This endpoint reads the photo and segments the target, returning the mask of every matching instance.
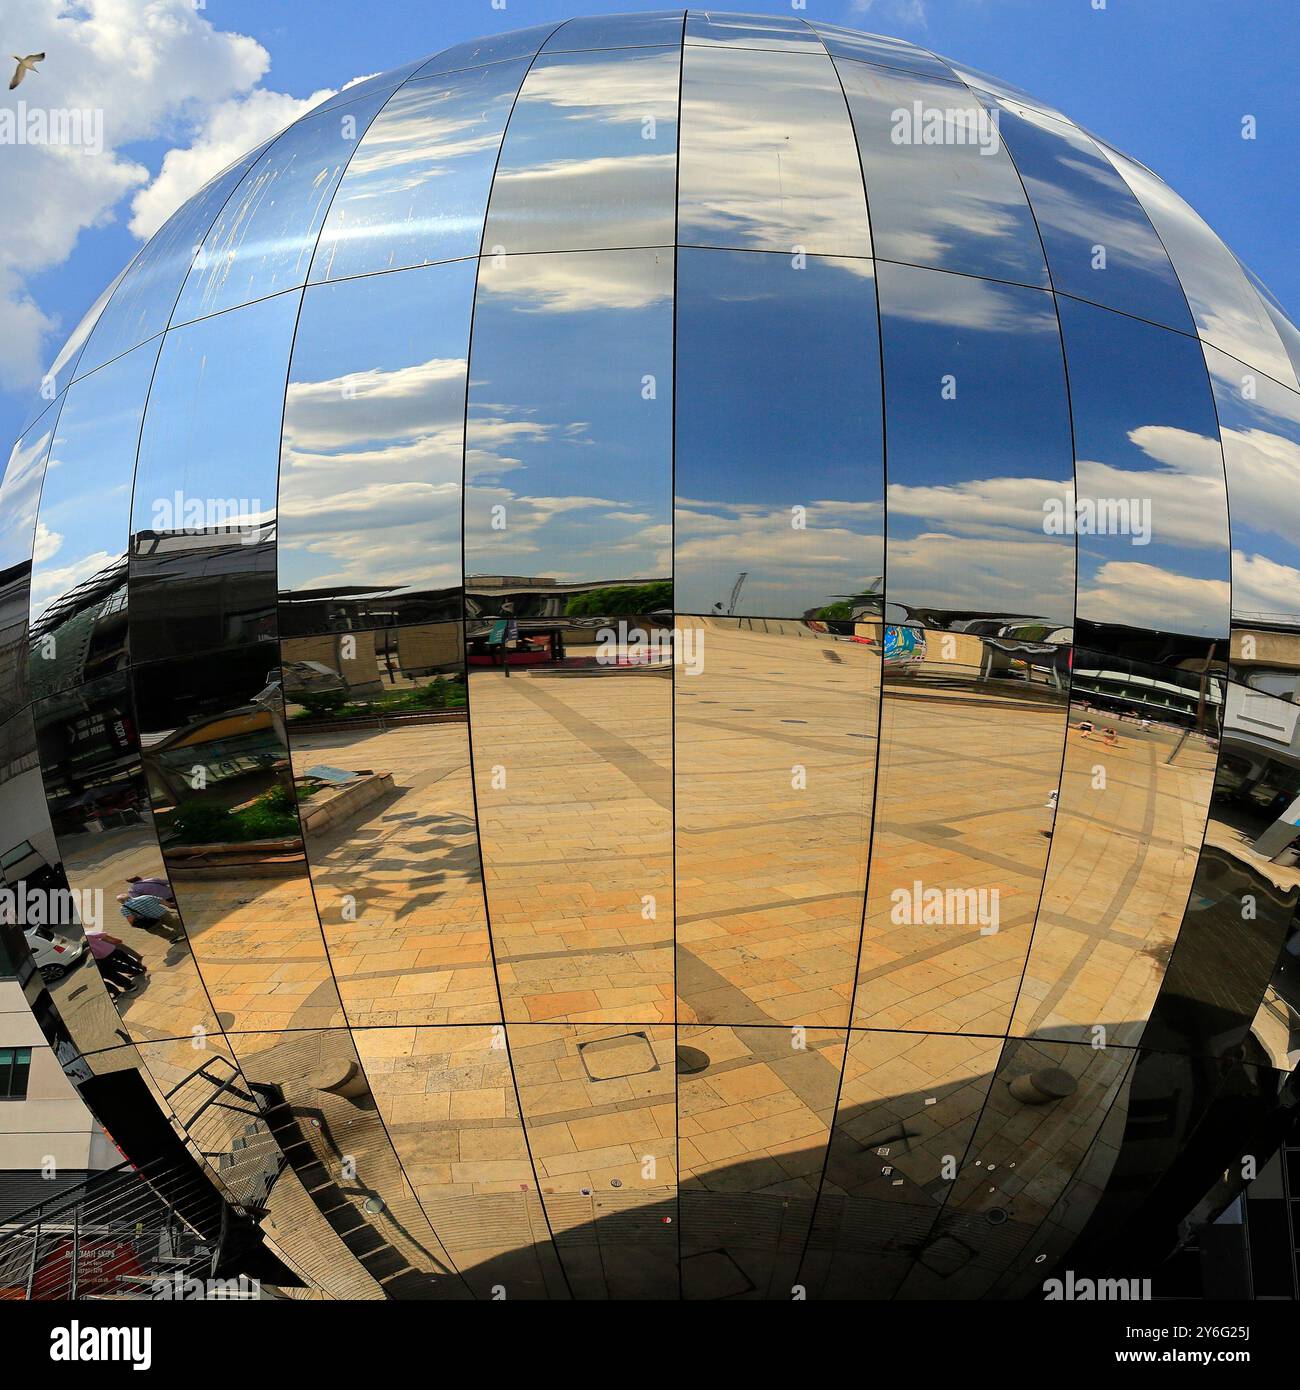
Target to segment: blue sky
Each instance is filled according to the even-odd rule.
[[[462,0],[391,0],[364,6],[345,0],[125,0],[84,0],[75,10],[51,0],[9,0],[0,24],[8,52],[47,47],[45,71],[4,99],[103,105],[108,156],[77,166],[53,162],[50,151],[0,147],[7,212],[0,211],[0,345],[0,419],[0,435],[16,436],[38,376],[87,307],[141,243],[138,235],[163,219],[180,189],[297,114],[298,102],[470,37],[578,14],[655,9],[660,5],[579,0]],[[1295,317],[1300,316],[1300,265],[1295,254],[1300,220],[1300,125],[1295,76],[1300,67],[1300,29],[1291,6],[1274,0],[1122,0],[1060,0],[807,0],[804,16],[901,36],[1024,87],[1154,168],[1198,209]],[[726,8],[790,15],[790,0],[750,0]],[[1242,139],[1242,118],[1255,117],[1257,139]]]

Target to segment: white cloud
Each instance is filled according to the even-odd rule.
[[[1080,575],[1077,609],[1079,616],[1094,622],[1136,626],[1179,633],[1206,635],[1227,632],[1230,591],[1229,582],[1193,577],[1141,562],[1114,561],[1101,564],[1088,582]]]
[[[215,105],[190,145],[168,151],[157,176],[131,199],[130,232],[143,240],[153,235],[172,212],[216,174],[331,94],[325,89],[303,100],[268,90],[261,89]]]
[[[854,16],[869,16],[874,20],[886,20],[903,23],[909,23],[924,27],[926,23],[926,10],[924,0],[851,0],[850,10]]]
[[[1263,555],[1234,550],[1232,556],[1232,607],[1234,615],[1244,622],[1259,615],[1286,615],[1294,620],[1300,605],[1300,571]]]
[[[293,119],[327,92],[302,100],[258,88],[271,63],[265,48],[248,36],[218,30],[193,0],[84,0],[73,7],[54,0],[8,0],[4,27],[13,49],[50,55],[5,101],[15,113],[60,110],[87,112],[102,117],[102,147],[18,143],[4,147],[5,195],[0,201],[0,388],[32,389],[72,322],[60,323],[33,298],[31,279],[66,263],[84,231],[112,223],[131,194],[130,227],[137,236],[147,236],[212,174]],[[127,152],[136,142],[175,139],[156,178]]]

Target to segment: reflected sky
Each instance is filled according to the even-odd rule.
[[[1106,146],[1103,151],[1116,167],[1145,209],[1164,245],[1188,299],[1200,335],[1214,345],[1295,389],[1297,378],[1267,311],[1230,250],[1178,193],[1142,166]]]
[[[418,589],[460,585],[461,466],[464,424],[466,356],[474,289],[474,262],[466,261],[307,289],[298,326],[286,397],[277,528],[280,591],[360,585],[390,585]]]
[[[1129,499],[1149,507],[1150,543],[1134,545],[1134,534],[1081,534],[1078,539],[1078,619],[1197,636],[1224,636],[1228,626],[1229,592],[1227,512],[1222,452],[1200,344],[1196,340],[1067,297],[1058,301],[1068,367],[1075,433],[1077,490],[1080,503],[1098,499]]]
[[[132,486],[142,419],[160,340],[139,347],[70,387],[58,425],[40,498],[31,595],[31,617],[34,622],[55,600],[126,554]]]
[[[1208,345],[1204,353],[1210,369],[1227,473],[1232,533],[1232,607],[1234,620],[1257,621],[1263,614],[1300,628],[1300,502],[1295,481],[1300,477],[1300,397]]]
[[[235,189],[210,230],[188,274],[173,319],[181,323],[304,284],[314,248],[338,180],[375,114],[387,98],[380,92],[332,112],[298,121],[270,146]]]
[[[913,45],[892,37],[868,34],[833,24],[815,23],[812,26],[832,56],[879,64],[916,73],[954,80],[954,73],[945,63]]]
[[[542,55],[529,70],[512,113],[492,191],[484,242],[485,253],[593,249],[672,244],[674,231],[680,50],[648,49]]]
[[[430,60],[418,59],[402,66],[391,69],[345,87],[313,109],[312,115],[332,110],[373,94],[387,94],[393,91]]]
[[[1300,330],[1265,284],[1247,267],[1242,266],[1247,278],[1258,294],[1283,343],[1294,370],[1300,378]]]
[[[440,53],[423,65],[415,74],[416,78],[512,59],[533,57],[558,26],[555,24],[544,24],[468,41],[454,46]]]
[[[574,580],[667,577],[671,572],[671,524],[673,264],[671,252],[639,250],[486,258],[480,275],[475,312],[466,449],[465,574],[513,574]]]
[[[543,47],[543,52],[565,51],[679,44],[682,36],[683,10],[574,18],[561,25]]]
[[[35,422],[70,381],[91,333],[105,307],[130,268],[128,264],[101,293],[60,349],[46,373],[40,392],[34,394],[22,427],[24,431]]]
[[[791,16],[717,13],[706,10],[688,10],[684,38],[687,45],[744,47],[775,50],[821,50],[821,42],[813,31],[802,19]]]
[[[985,92],[998,99],[1004,99],[1030,108],[1063,121],[1068,119],[1053,107],[1020,88],[966,64],[944,58],[944,63],[960,80],[978,91]]]
[[[887,571],[889,600],[910,606],[1043,619],[1067,628],[1073,616],[1074,546],[1070,536],[1044,533],[1044,501],[1066,497],[1073,480],[1070,425],[1058,328],[1051,295],[1042,291],[898,265],[878,265],[885,367],[889,482]]]
[[[274,515],[283,391],[299,296],[282,295],[172,331],[164,340],[142,433],[132,509],[132,531],[177,528],[154,526],[156,504],[171,502],[178,489],[187,499],[235,499],[244,515]]]
[[[863,260],[810,258],[804,269],[795,269],[786,255],[684,249],[679,252],[678,284],[675,601],[679,612],[708,613],[727,599],[738,572],[748,573],[735,613],[799,618],[807,611],[864,592],[881,573],[883,480],[878,339],[872,266]]]
[[[32,560],[38,501],[60,403],[14,443],[0,486],[0,513],[5,519],[5,526],[0,532],[0,572]]]
[[[1046,287],[1049,280],[1037,231],[1017,172],[984,108],[973,95],[952,85],[879,69],[846,60],[837,64],[849,104],[865,179],[877,257]],[[914,116],[919,102],[924,122],[945,113],[944,142],[925,143]]]
[[[489,190],[502,134],[527,64],[521,59],[412,83],[397,92],[365,133],[345,173],[329,211],[311,269],[313,282],[478,254]]]
[[[267,146],[263,144],[208,183],[200,192],[184,203],[149,241],[129,267],[118,288],[91,333],[75,372],[78,378],[166,329],[182,285],[193,261],[196,247],[201,243],[231,193]]]
[[[687,244],[839,255],[871,256],[871,246],[859,160],[843,92],[832,61],[824,52],[800,54],[687,46],[683,56],[679,184],[678,241]]]
[[[1002,103],[997,108],[1001,132],[1024,182],[1046,248],[1055,289],[1188,332],[1195,331],[1187,305],[1164,248],[1132,192],[1089,138],[1075,128],[1039,115],[1028,108]],[[1095,266],[1097,246],[1104,248],[1105,266]]]

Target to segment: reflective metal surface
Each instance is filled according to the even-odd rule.
[[[480,67],[409,83],[394,94],[361,138],[331,204],[311,266],[311,281],[403,268],[477,255],[482,238],[483,220],[502,134],[527,64],[523,60]]]
[[[627,15],[599,15],[568,20],[555,31],[543,46],[544,52],[557,52],[680,44],[685,12],[679,10]]]
[[[34,555],[30,601],[31,689],[34,699],[122,667],[127,663],[126,592],[132,489],[141,425],[161,339],[133,350],[71,387],[65,397],[40,498],[37,520],[40,542]]]
[[[1294,1065],[1300,1032],[1290,1007],[1295,998],[1287,965],[1293,954],[1296,904],[1300,899],[1295,804],[1300,798],[1300,761],[1296,753],[1297,706],[1229,682],[1225,691],[1222,751],[1215,776],[1211,812],[1186,911],[1143,1041],[1148,1046],[1220,1057],[1242,1057],[1286,1070]]]
[[[680,1220],[681,1293],[690,1300],[787,1298],[794,1291],[802,1249],[810,1231],[844,1057],[846,1034],[827,1029],[679,1026]]]
[[[235,188],[197,250],[174,311],[173,321],[179,324],[304,284],[316,242],[341,175],[369,124],[387,99],[384,93],[360,97],[330,113],[308,115],[276,139]]]
[[[1068,369],[1075,442],[1079,560],[1077,592],[1078,638],[1081,643],[1145,661],[1223,660],[1229,621],[1228,515],[1223,459],[1212,396],[1199,343],[1149,324],[1064,297],[1058,303]]]
[[[265,148],[261,147],[223,171],[172,215],[131,264],[93,328],[75,368],[75,377],[81,378],[130,349],[160,334],[168,327],[185,278],[211,226],[227,200]]]
[[[140,441],[132,504],[129,574],[131,655],[137,661],[208,650],[274,637],[276,555],[274,522],[284,398],[279,384],[286,372],[300,299],[286,294],[170,332],[160,353]],[[223,489],[215,495],[210,481],[220,477]]]
[[[354,1026],[463,1023],[499,1015],[486,926],[470,773],[462,626],[456,622],[285,639],[280,645],[286,729],[314,898],[344,1009]]]
[[[14,443],[0,486],[0,502],[6,525],[0,536],[0,720],[8,718],[29,701],[27,645],[33,558],[36,541],[37,506],[57,421],[63,402],[63,396]]]
[[[531,642],[553,662],[556,642],[562,642],[568,670],[552,679],[530,678],[523,666],[514,679],[491,658],[471,658],[469,676],[470,739],[487,905],[498,984],[507,1021],[658,1022],[673,1018],[672,668],[662,662],[638,662],[624,651],[622,664],[600,664],[610,629],[548,627]],[[522,739],[519,731],[530,724],[534,732]],[[506,659],[530,656],[514,650]]]
[[[1077,647],[1072,654],[1069,716],[1059,794],[1050,834],[1050,855],[1012,1032],[1105,1046],[1137,1044],[1178,936],[1206,826],[1223,713],[1223,683],[1213,677],[1126,661]]]
[[[284,404],[277,513],[277,580],[282,630],[290,635],[461,617],[460,543],[467,343],[474,290],[474,264],[465,261],[309,289],[304,294]]]
[[[681,104],[681,154],[678,175],[678,241],[683,244],[808,254],[870,256],[871,250],[861,176],[850,120],[834,64],[818,44],[801,42],[796,53],[750,48],[685,46],[683,57]]]
[[[1021,981],[1042,882],[1065,727],[1064,648],[1020,643],[963,632],[886,628],[874,823],[853,1023],[857,1026],[943,1033],[1005,1034]],[[905,660],[895,654],[910,643]]]
[[[626,51],[541,54],[529,69],[511,115],[493,182],[483,248],[490,254],[671,245],[673,238],[677,160],[677,114],[681,59],[679,48],[649,48]]]
[[[485,257],[475,303],[465,448],[464,546],[467,591],[492,613],[495,584],[484,594],[484,579],[505,575],[537,575],[537,585],[663,580],[670,574],[670,511],[673,403],[673,255],[671,249]]]
[[[1229,249],[1187,203],[1144,166],[1107,147],[1105,152],[1143,205],[1167,251],[1184,290],[1199,333],[1204,340],[1268,374],[1295,390],[1297,378],[1268,312]]]
[[[848,58],[889,68],[956,81],[956,75],[947,63],[915,45],[892,37],[865,33],[839,25],[812,22],[812,26],[830,53],[837,58]]]
[[[1048,283],[1043,251],[1022,183],[993,122],[976,96],[950,84],[843,60],[836,66],[847,97],[870,203],[873,244],[876,257],[1043,287]]]
[[[886,588],[890,604],[925,626],[963,628],[992,636],[1009,627],[1036,640],[1068,640],[1074,609],[1075,538],[1067,528],[1047,525],[1054,510],[1068,510],[1073,494],[1070,424],[1059,333],[1051,296],[1038,290],[884,263],[878,267],[888,449]]]
[[[1142,206],[1091,139],[1077,128],[1005,98],[989,108],[998,120],[998,133],[1016,163],[1041,236],[1055,290],[1186,332],[1194,331],[1186,299],[1163,246]]]
[[[216,1035],[219,1029],[203,983],[198,974],[156,836],[139,743],[138,726],[127,677],[122,672],[37,703],[34,712],[38,748],[51,824],[69,888],[98,902],[100,919],[94,926],[120,939],[144,968],[127,980],[110,971],[106,982],[124,1034],[137,1042]]]
[[[547,24],[517,30],[452,46],[425,62],[413,75],[413,79],[516,59],[534,57],[559,26]]]
[[[677,289],[674,579],[677,609],[692,614],[735,613],[794,618],[810,614],[851,616],[853,605],[878,601],[883,565],[883,441],[874,276],[871,261],[813,256],[796,268],[787,258],[759,253],[685,249],[679,252]],[[748,401],[745,411],[719,413],[718,402]],[[728,594],[739,571],[748,576],[734,603]]]
[[[704,654],[702,670],[675,683],[677,987],[681,1017],[691,1021],[847,1025],[855,972],[873,791],[880,678],[880,655],[869,643],[790,620],[679,617]]]
[[[344,1021],[312,896],[285,731],[285,709],[277,645],[256,643],[206,656],[186,657],[136,667],[134,676],[137,716],[154,820],[170,884],[219,1020],[232,1031],[337,1027]]]
[[[670,1026],[628,1027],[622,1026],[526,1025],[507,1029],[523,1117],[547,1219],[570,1290],[575,1298],[675,1298],[678,1291],[676,1162],[678,1149],[674,1028]]]
[[[226,1203],[304,1285],[336,1299],[753,1299],[1039,1297],[1051,1272],[1160,1259],[1188,1216],[1210,1221],[1234,1197],[1240,1158],[1292,1104],[1300,1045],[1300,903],[1299,328],[1165,184],[1032,96],[903,41],[788,16],[669,11],[571,19],[455,46],[345,89],[219,175],[172,216],[86,316],[51,367],[0,482],[0,932],[28,1003],[72,1082],[115,1136],[158,1112]]]

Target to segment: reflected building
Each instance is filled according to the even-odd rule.
[[[1238,1158],[1276,1148],[1297,1095],[1300,866],[1300,330],[1189,206],[1155,175],[1025,92],[903,41],[790,17],[669,10],[548,23],[460,45],[345,89],[220,174],[176,212],[99,300],[58,357],[0,481],[0,862],[8,901],[58,906],[58,919],[7,914],[2,940],[53,1056],[132,1160],[166,1150],[210,1179],[235,1231],[281,1282],[341,1298],[1034,1298],[1057,1267],[1138,1278],[1238,1197]]]

